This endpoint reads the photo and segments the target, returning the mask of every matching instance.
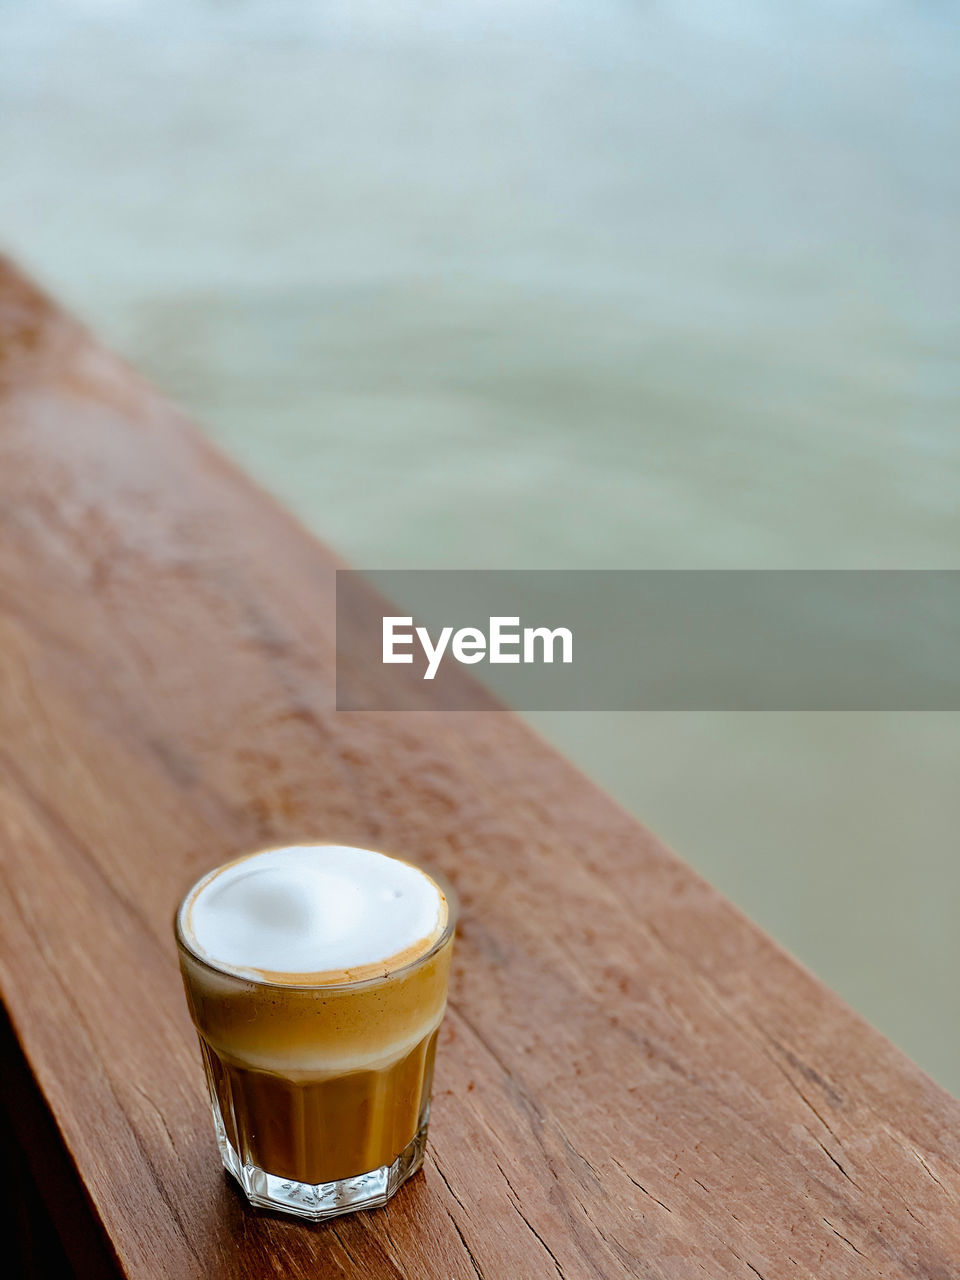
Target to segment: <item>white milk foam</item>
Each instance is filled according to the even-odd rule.
[[[441,935],[447,921],[447,903],[441,890],[425,872],[379,852],[345,846],[315,845],[268,850],[226,865],[201,880],[185,899],[179,921],[187,944],[211,964],[241,976],[314,974],[354,969],[389,960],[425,941],[424,951]]]

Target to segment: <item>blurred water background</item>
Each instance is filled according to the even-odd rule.
[[[960,56],[957,5],[940,1],[456,0],[194,0],[3,0],[0,4],[0,237],[5,247],[190,412],[309,525],[361,567],[401,567],[960,567],[960,307]],[[960,1093],[960,791],[958,714],[542,713],[535,724],[949,1088]]]

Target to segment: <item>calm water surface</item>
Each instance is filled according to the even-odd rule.
[[[0,10],[0,232],[6,245],[132,360],[200,418],[219,441],[356,564],[374,567],[960,567],[959,59],[957,6],[944,3],[627,3],[617,0],[299,3],[6,0]],[[538,715],[539,727],[950,1088],[960,1091],[958,715]]]

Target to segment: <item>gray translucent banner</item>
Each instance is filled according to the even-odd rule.
[[[493,709],[503,705],[522,710],[960,710],[960,571],[343,571],[337,573],[337,708],[342,710]]]

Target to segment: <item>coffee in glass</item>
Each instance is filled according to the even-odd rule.
[[[450,891],[419,867],[378,852],[336,845],[302,845],[267,850],[233,861],[203,877],[186,895],[176,915],[175,928],[188,1003],[199,1037],[222,1162],[254,1204],[318,1220],[351,1210],[383,1204],[423,1161],[437,1033],[445,1006],[456,910]]]

